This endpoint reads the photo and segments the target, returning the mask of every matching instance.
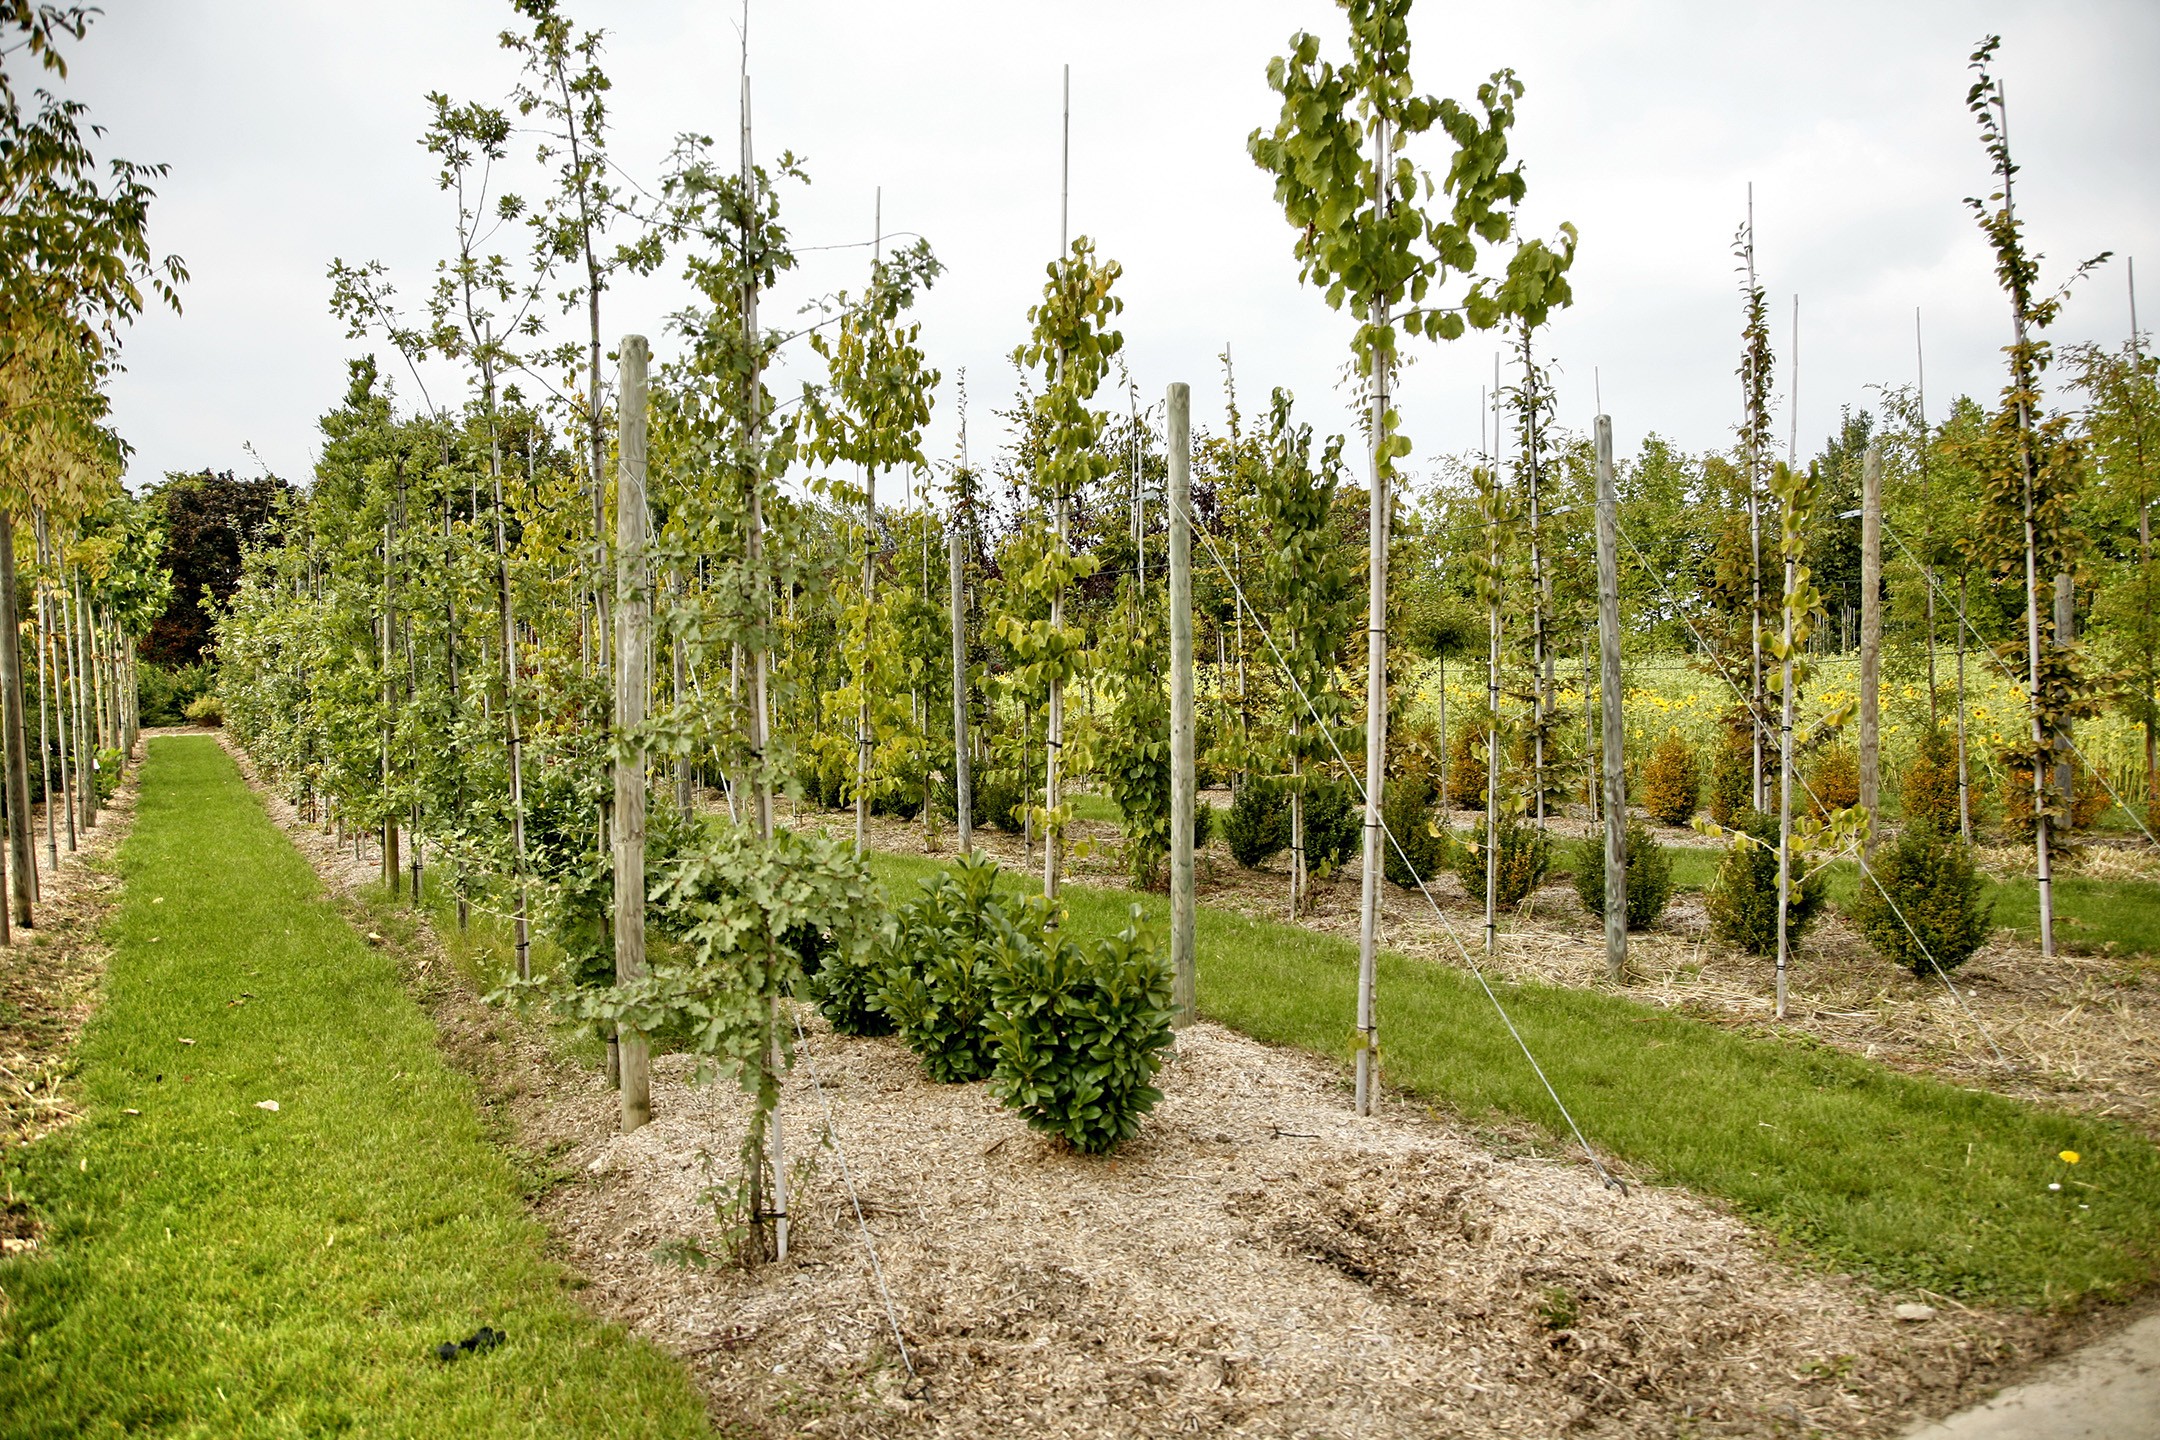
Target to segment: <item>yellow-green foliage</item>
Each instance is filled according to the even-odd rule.
[[[1691,821],[1699,805],[1701,786],[1700,770],[1695,750],[1676,734],[1668,734],[1653,753],[1643,771],[1643,805],[1649,815],[1670,825],[1685,825]]]
[[[1852,807],[1860,802],[1858,751],[1848,746],[1833,746],[1826,750],[1806,773],[1812,811],[1818,819],[1826,818],[1829,811]]]
[[[1450,740],[1446,801],[1451,808],[1459,810],[1483,810],[1487,774],[1483,730],[1475,723],[1464,723],[1456,728]]]
[[[1907,823],[1928,822],[1945,834],[1958,830],[1960,821],[1956,748],[1954,737],[1940,728],[1922,736],[1912,763],[1906,770],[1901,793],[1903,817]]]
[[[1496,887],[1498,908],[1509,909],[1519,904],[1542,883],[1550,865],[1551,845],[1547,834],[1503,812],[1496,825],[1497,846]],[[1475,897],[1483,897],[1486,882],[1485,833],[1481,826],[1466,832],[1457,832],[1458,842],[1450,845],[1458,875],[1466,890]]]
[[[1739,816],[1749,809],[1752,801],[1752,746],[1745,735],[1726,730],[1719,736],[1712,768],[1708,804],[1710,818],[1720,826],[1731,826]]]

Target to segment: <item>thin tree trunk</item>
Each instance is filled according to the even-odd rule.
[[[28,785],[17,597],[13,510],[0,507],[0,723],[4,723],[11,883],[15,923],[22,928],[32,928],[35,858]]]
[[[1371,480],[1369,499],[1368,612],[1365,808],[1361,878],[1360,929],[1355,1096],[1357,1114],[1372,1115],[1379,1079],[1376,981],[1383,843],[1382,796],[1385,774],[1387,715],[1386,667],[1388,550],[1391,531],[1388,457],[1391,373],[1385,351],[1376,354],[1373,365]],[[1386,178],[1392,174],[1392,139],[1386,118],[1375,120],[1375,201],[1384,212],[1389,208]],[[1390,307],[1383,291],[1372,308],[1374,326],[1384,335],[1390,327]],[[1240,679],[1241,703],[1244,689],[1241,628]]]
[[[1881,588],[1881,453],[1879,440],[1866,446],[1863,463],[1861,562],[1861,649],[1859,683],[1859,802],[1866,815],[1862,857],[1872,860],[1877,839],[1880,801],[1880,710]]]
[[[972,779],[969,750],[966,648],[966,616],[964,599],[962,541],[959,508],[956,504],[948,541],[949,589],[951,623],[954,772],[958,853],[965,856],[973,852]]]
[[[855,800],[855,846],[858,857],[865,852],[868,808],[874,744],[871,692],[872,655],[875,590],[876,527],[876,468],[866,467],[865,528],[863,567],[864,642],[862,659],[856,679],[861,692],[857,723],[857,782]]]

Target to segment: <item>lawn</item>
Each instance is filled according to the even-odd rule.
[[[711,1433],[701,1400],[673,1360],[584,1312],[525,1207],[521,1177],[482,1131],[470,1087],[439,1060],[431,1024],[408,996],[391,957],[358,936],[210,739],[153,740],[134,830],[118,857],[125,883],[103,1007],[79,1045],[87,1120],[3,1161],[7,1188],[47,1222],[40,1251],[0,1265],[0,1436],[217,1435],[691,1436]],[[444,1365],[432,1351],[488,1325],[508,1334],[501,1348]]]
[[[1611,994],[1541,986],[1499,986],[1500,996],[1588,1137],[1655,1183],[1684,1185],[1725,1200],[1758,1225],[1834,1266],[1868,1274],[1890,1288],[1920,1287],[1982,1300],[2042,1304],[2135,1293],[2160,1273],[2160,1151],[2123,1128],[1906,1075],[1783,1031],[1734,1031],[1652,1009]],[[1476,982],[1466,971],[1383,954],[1378,975],[1384,1071],[1389,1082],[1470,1118],[1529,1121],[1560,1137],[1564,1123]],[[1206,1015],[1263,1040],[1347,1059],[1354,1015],[1355,945],[1337,938],[1202,905],[1198,921],[1200,1006]],[[1153,925],[1167,925],[1166,899],[1068,885],[1069,930],[1085,944],[1122,926],[1135,900]],[[877,855],[873,865],[898,898],[937,867],[926,859]]]

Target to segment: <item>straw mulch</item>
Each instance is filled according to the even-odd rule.
[[[749,1103],[733,1086],[693,1087],[686,1056],[654,1062],[654,1124],[616,1135],[615,1095],[516,1016],[487,1008],[422,929],[400,957],[448,1056],[476,1079],[480,1102],[513,1139],[562,1260],[587,1280],[587,1303],[684,1358],[724,1424],[752,1435],[1047,1436],[1892,1435],[1920,1416],[1947,1414],[2082,1333],[2080,1321],[1973,1311],[1936,1298],[1886,1295],[1848,1277],[1807,1269],[1710,1203],[1682,1191],[1637,1188],[1625,1197],[1572,1157],[1540,1154],[1540,1136],[1477,1131],[1391,1096],[1373,1120],[1352,1115],[1338,1065],[1201,1023],[1160,1078],[1166,1100],[1116,1157],[1089,1159],[1029,1131],[983,1085],[939,1086],[896,1040],[832,1035],[813,1010],[781,1104],[792,1187],[790,1255],[745,1271],[730,1263],[714,1197],[732,1182]],[[288,806],[264,797],[336,891],[373,877],[349,850],[296,823]],[[1933,1299],[1933,1319],[1900,1322],[1897,1301]]]
[[[2151,957],[2072,953],[2080,926],[2075,915],[2057,915],[2063,953],[2044,961],[2035,947],[2004,928],[1955,975],[1956,998],[1939,976],[1920,979],[1881,960],[1842,916],[1827,911],[1795,955],[1786,1027],[1897,1067],[2082,1113],[2119,1119],[2160,1140],[2160,965]],[[1627,996],[1726,1025],[1775,1026],[1773,964],[1724,951],[1711,940],[1700,894],[1681,893],[1655,929],[1631,934]],[[1573,842],[1589,827],[1576,808],[1554,821],[1554,878],[1502,921],[1496,956],[1487,971],[1507,979],[1606,989],[1602,920],[1584,913],[1567,878]],[[1482,891],[1472,896],[1451,872],[1427,879],[1440,916],[1416,889],[1382,885],[1381,944],[1406,955],[1456,967],[1482,961]],[[1282,856],[1257,871],[1238,868],[1219,843],[1200,856],[1202,902],[1288,923],[1288,873]],[[2079,846],[2061,872],[2105,879],[2160,880],[2160,857],[2149,848],[2093,843]],[[1356,941],[1360,877],[1354,867],[1318,883],[1303,926]],[[1073,862],[1070,878],[1092,884],[1125,884],[1114,858],[1115,826],[1081,825],[1102,853]],[[923,853],[921,827],[872,820],[872,844],[903,853]],[[2029,849],[1983,848],[1982,867],[2003,878],[2032,873]],[[1712,843],[1691,830],[1652,826],[1666,845],[1704,847]],[[978,830],[979,844],[1018,864],[1018,840]],[[840,833],[852,820],[837,812],[817,818]]]

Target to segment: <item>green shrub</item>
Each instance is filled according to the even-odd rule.
[[[1808,772],[1807,803],[1818,820],[1826,819],[1831,811],[1856,807],[1860,798],[1860,779],[1858,754],[1855,748],[1841,745],[1827,748]]]
[[[1550,866],[1550,836],[1510,814],[1502,814],[1494,827],[1497,844],[1496,889],[1498,907],[1505,909],[1515,907],[1540,886]],[[1458,877],[1474,899],[1483,897],[1486,883],[1485,838],[1482,826],[1468,831],[1452,845]]]
[[[1477,725],[1466,722],[1455,730],[1448,747],[1448,768],[1445,799],[1451,809],[1483,811],[1487,771],[1484,753],[1485,731]]]
[[[1730,827],[1752,807],[1752,744],[1745,730],[1728,730],[1716,753],[1711,770],[1707,807],[1710,818],[1718,825]]]
[[[1945,834],[1957,831],[1960,825],[1956,743],[1953,735],[1937,727],[1921,736],[1914,760],[1905,773],[1901,789],[1902,816],[1907,823],[1926,822]]]
[[[1266,780],[1250,779],[1237,792],[1223,822],[1224,836],[1233,857],[1240,866],[1250,869],[1259,867],[1281,851],[1287,843],[1287,806],[1281,788]]]
[[[1345,780],[1312,785],[1305,793],[1302,806],[1308,869],[1314,871],[1337,868],[1361,854],[1364,813],[1356,787]]]
[[[1152,1083],[1172,1038],[1172,972],[1165,953],[1143,929],[1141,908],[1135,904],[1122,934],[1100,942],[1091,957],[1060,933],[1037,924],[1008,927],[1003,934],[994,973],[995,1012],[988,1022],[998,1053],[990,1093],[1023,1116],[1030,1128],[1060,1136],[1083,1153],[1102,1154],[1139,1131],[1141,1118],[1163,1098]],[[1047,914],[1039,898],[1028,907],[1037,915]]]
[[[217,667],[207,661],[169,668],[145,663],[137,666],[137,700],[141,725],[179,725],[187,717],[189,704],[211,693],[217,681]]]
[[[1029,794],[1021,788],[1014,772],[992,771],[975,776],[971,801],[973,823],[1014,834],[1023,833]]]
[[[1213,837],[1216,827],[1217,816],[1214,806],[1196,795],[1194,805],[1193,848],[1197,851],[1205,849]]]
[[[1733,827],[1750,839],[1736,840],[1721,860],[1705,899],[1713,936],[1726,947],[1759,956],[1775,955],[1777,944],[1778,825],[1776,819],[1751,810],[1734,817]],[[1792,869],[1796,887],[1789,899],[1787,929],[1790,942],[1797,945],[1820,911],[1827,893],[1827,877],[1819,870],[1802,881],[1803,866],[1796,860]]]
[[[1970,848],[1955,834],[1924,820],[1909,822],[1894,846],[1879,850],[1871,868],[1882,888],[1863,877],[1849,916],[1880,955],[1926,979],[1938,965],[1946,973],[1965,962],[1988,939],[1993,903],[1980,903],[1986,884],[1977,872]]]
[[[202,695],[188,703],[183,713],[187,722],[212,727],[222,727],[224,720],[224,708],[222,700],[217,695]]]
[[[860,955],[820,953],[814,967],[804,955],[811,996],[836,1033],[861,1036],[882,1036],[894,1033],[894,1021],[879,1005],[876,997],[883,984],[886,953],[874,950]]]
[[[119,787],[123,777],[123,757],[119,748],[105,747],[96,751],[95,758],[97,795],[100,803],[109,800]]]
[[[1448,862],[1448,839],[1435,823],[1437,818],[1430,788],[1417,779],[1389,780],[1384,792],[1383,819],[1392,842],[1383,836],[1385,877],[1398,885],[1413,886],[1421,879],[1430,882]]]
[[[925,798],[927,770],[919,754],[909,754],[898,761],[886,775],[873,775],[870,814],[911,822],[920,817]]]
[[[1671,825],[1685,825],[1691,822],[1700,804],[1701,776],[1696,754],[1677,734],[1668,733],[1651,756],[1643,771],[1643,806],[1650,816]]]
[[[1037,907],[1022,906],[1017,918],[1006,911],[995,896],[1000,870],[996,861],[979,852],[960,859],[896,912],[894,929],[888,941],[879,985],[869,1001],[891,1019],[904,1041],[921,1058],[932,1079],[946,1084],[980,1079],[991,1073],[995,1059],[991,1032],[985,1022],[990,1008],[993,959],[1016,936],[1038,940],[1045,919]]]
[[[1673,893],[1670,855],[1644,824],[1630,823],[1625,836],[1627,929],[1645,929],[1657,922]],[[1601,831],[1584,837],[1573,849],[1574,886],[1581,903],[1592,916],[1601,920],[1605,912],[1605,837]]]

